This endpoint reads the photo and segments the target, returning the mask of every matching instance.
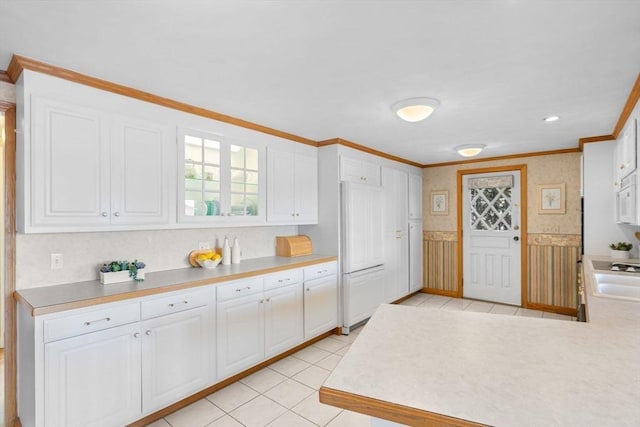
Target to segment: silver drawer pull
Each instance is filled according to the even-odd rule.
[[[169,306],[170,307],[172,308],[179,304],[186,304],[184,305],[188,304],[188,301],[184,300],[186,301],[184,301],[177,303],[170,303]]]
[[[148,336],[152,334],[152,331],[150,330],[148,330],[144,333]]]
[[[236,288],[235,292],[236,291],[237,292],[241,292],[243,290],[250,290],[251,288],[252,287],[248,286],[244,288]]]
[[[106,318],[89,321],[85,322],[85,326],[89,326],[94,323],[105,321],[107,322],[111,320],[111,318],[110,317],[106,317]]]
[[[327,273],[329,271],[325,269],[326,270],[321,270],[317,271],[317,274]]]
[[[281,283],[285,281],[290,281],[291,279],[292,278],[288,278],[284,279],[279,279],[278,282]]]

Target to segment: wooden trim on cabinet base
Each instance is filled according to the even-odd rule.
[[[422,292],[424,293],[443,296],[451,297],[456,298],[460,298],[462,297],[458,295],[458,291],[450,291],[433,288],[431,288],[425,287]]]
[[[525,308],[535,310],[546,312],[554,313],[576,317],[577,315],[577,309],[568,307],[563,307],[559,306],[528,302]]]
[[[320,402],[326,404],[360,413],[374,417],[384,419],[405,425],[416,427],[463,427],[484,426],[482,424],[406,406],[359,395],[337,390],[322,386],[319,391]]]
[[[143,427],[151,423],[195,402],[227,386],[264,368],[284,358],[325,338],[335,334],[340,336],[341,332],[341,328],[337,327],[322,334],[284,352],[278,355],[268,359],[248,369],[223,380],[194,394],[136,421],[126,427]]]

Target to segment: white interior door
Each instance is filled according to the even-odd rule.
[[[463,182],[463,297],[521,306],[521,248],[520,171],[509,171],[496,173],[465,175]]]

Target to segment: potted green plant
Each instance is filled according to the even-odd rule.
[[[633,247],[632,243],[624,242],[619,242],[615,243],[611,243],[610,246],[611,252],[610,256],[613,258],[628,259],[630,256],[630,252]]]
[[[113,262],[103,264],[100,270],[100,280],[103,285],[122,282],[131,281],[139,282],[144,280],[144,272],[145,264],[136,260],[132,262],[126,261],[111,261]]]

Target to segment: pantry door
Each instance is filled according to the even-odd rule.
[[[519,306],[522,304],[522,274],[523,243],[522,239],[521,170],[508,170],[483,173],[465,174],[462,180],[462,203],[463,267],[462,288],[464,297]]]

